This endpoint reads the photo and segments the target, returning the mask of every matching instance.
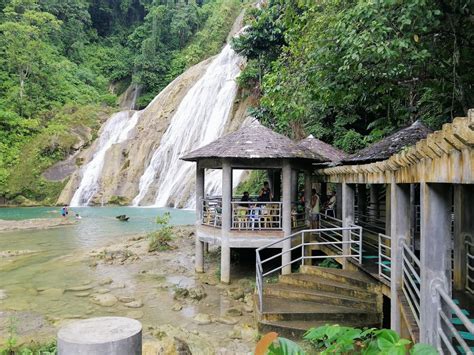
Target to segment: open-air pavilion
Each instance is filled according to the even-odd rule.
[[[196,162],[196,203],[197,225],[196,250],[196,271],[204,272],[204,255],[205,243],[215,244],[221,246],[221,282],[230,283],[230,248],[258,248],[266,245],[306,226],[305,213],[297,213],[297,180],[298,172],[303,171],[305,176],[305,201],[311,200],[311,169],[313,163],[324,163],[329,161],[314,152],[263,126],[256,120],[250,124],[184,156],[183,160]],[[271,201],[262,201],[242,202],[232,196],[232,169],[256,170],[261,169],[269,171],[269,182],[275,198]],[[204,194],[206,169],[222,169],[222,197],[207,198]],[[274,246],[285,249],[290,249],[292,245],[283,243]]]

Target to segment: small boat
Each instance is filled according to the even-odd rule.
[[[128,221],[129,219],[129,217],[125,215],[118,215],[120,216],[116,216],[116,220],[117,219],[120,221]]]

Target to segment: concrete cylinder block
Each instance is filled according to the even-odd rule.
[[[126,355],[142,355],[142,326],[140,322],[133,319],[122,317],[99,317],[76,321],[61,328],[58,333],[58,343],[57,347],[59,355]]]

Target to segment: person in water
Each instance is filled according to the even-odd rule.
[[[62,217],[66,217],[68,214],[68,209],[67,205],[64,205],[61,210],[61,213]]]
[[[272,201],[273,197],[268,181],[265,181],[261,190],[260,191],[258,200],[264,202],[268,202]]]

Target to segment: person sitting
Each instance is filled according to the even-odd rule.
[[[262,202],[268,202],[272,201],[273,197],[268,181],[265,181],[261,190],[260,191],[258,200]]]
[[[335,207],[337,199],[336,196],[336,191],[332,190],[334,191],[331,191],[330,197],[327,201],[325,205],[325,215],[330,215],[333,217],[335,217]]]
[[[245,203],[240,204],[240,206],[246,207],[250,206],[248,205],[250,204],[244,202],[249,202],[251,201],[249,194],[249,192],[247,191],[245,191],[242,196],[241,201]]]

